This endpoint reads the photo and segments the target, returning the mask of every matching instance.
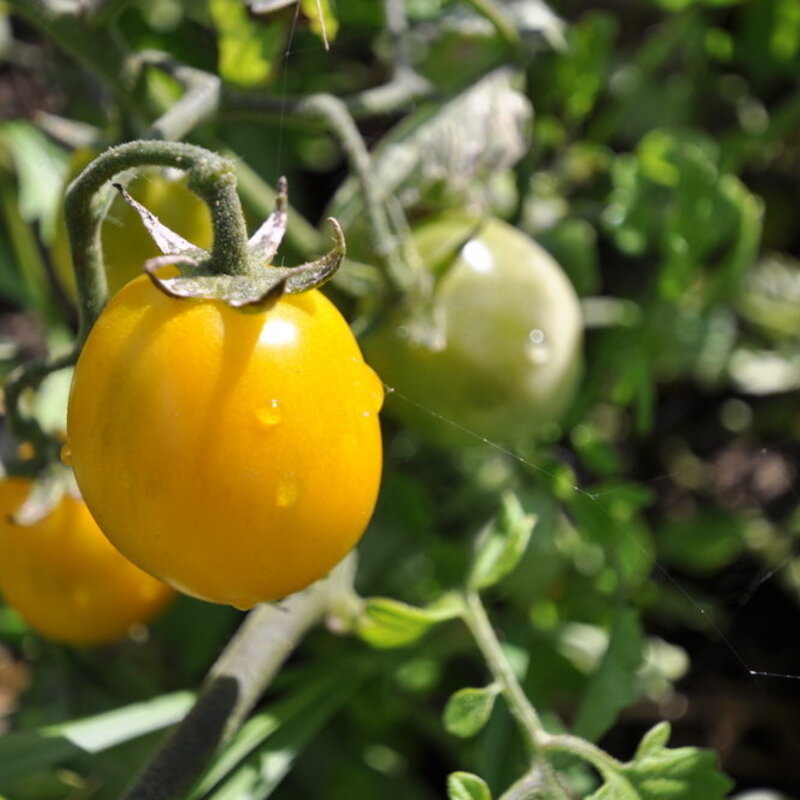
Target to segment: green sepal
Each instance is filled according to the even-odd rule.
[[[294,294],[318,288],[333,277],[343,261],[346,250],[344,235],[335,219],[329,220],[334,230],[334,246],[329,252],[318,260],[295,267],[268,266],[251,270],[246,276],[211,273],[198,266],[189,258],[178,256],[172,259],[168,256],[151,260],[145,267],[145,271],[159,290],[176,299],[213,299],[222,301],[233,307],[261,306],[268,305],[284,294]],[[161,267],[171,263],[181,271],[186,267],[186,273],[174,278],[163,278],[158,275]]]

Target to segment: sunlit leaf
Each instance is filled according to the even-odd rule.
[[[491,800],[491,793],[488,786],[484,780],[478,776],[470,773],[462,772],[457,772],[449,774],[447,784],[448,800]]]
[[[487,723],[491,714],[498,691],[496,687],[491,686],[480,688],[463,688],[451,696],[445,708],[443,719],[445,729],[451,734],[461,737],[470,737],[476,735]]]

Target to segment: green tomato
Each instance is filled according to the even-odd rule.
[[[467,217],[450,215],[429,220],[414,231],[414,245],[436,280],[428,307],[422,311],[405,304],[393,310],[363,341],[364,353],[386,383],[396,390],[388,399],[387,412],[434,443],[448,445],[479,441],[479,436],[506,446],[534,439],[546,424],[558,420],[569,406],[581,374],[582,320],[579,302],[571,283],[551,256],[526,235],[506,223],[491,218],[481,223]]]

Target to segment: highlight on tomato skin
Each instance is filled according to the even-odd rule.
[[[23,504],[32,487],[28,478],[7,477],[0,482],[0,597],[19,613],[30,628],[45,638],[64,644],[79,646],[108,644],[126,638],[132,626],[149,621],[164,610],[175,594],[171,588],[141,570],[126,559],[107,541],[82,501],[66,493],[47,517],[29,525],[14,524],[9,518]]]
[[[382,468],[382,447],[378,413],[383,401],[383,384],[364,360],[346,319],[317,289],[283,296],[266,309],[242,310],[215,299],[180,300],[165,295],[144,276],[126,285],[111,299],[91,331],[76,367],[68,411],[68,441],[72,466],[84,499],[106,535],[132,562],[185,593],[205,600],[244,608],[285,597],[324,577],[357,543],[369,523],[377,498]]]

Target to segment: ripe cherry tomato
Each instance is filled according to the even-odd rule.
[[[156,215],[164,224],[200,248],[210,248],[213,236],[210,218],[206,204],[187,187],[185,180],[164,170],[152,169],[138,175],[127,187],[131,195]],[[110,293],[116,292],[123,285],[142,273],[142,266],[147,259],[158,256],[160,252],[143,225],[136,211],[117,195],[103,222],[101,235],[104,259]],[[51,251],[56,277],[70,298],[77,296],[66,225],[62,216],[59,220]],[[93,153],[82,152],[77,155],[75,174],[92,159]]]
[[[14,524],[8,518],[21,507],[31,489],[30,480],[21,478],[7,478],[0,483],[0,591],[8,604],[18,611],[31,628],[47,638],[74,645],[100,644],[124,638],[133,624],[147,621],[163,609],[174,593],[169,587],[142,571],[123,557],[104,537],[83,502],[67,493],[49,515],[31,525]]]
[[[378,412],[383,400],[383,384],[366,364],[346,321],[326,298],[316,290],[284,296],[266,310],[235,309],[218,300],[180,300],[165,296],[145,276],[128,284],[114,296],[92,329],[76,368],[68,412],[68,456],[87,504],[110,540],[133,562],[187,594],[243,608],[286,596],[324,576],[355,545],[369,521],[377,495],[382,461]]]
[[[477,441],[461,429],[506,445],[536,436],[544,424],[558,419],[568,407],[581,373],[582,318],[579,303],[572,285],[553,258],[525,234],[498,219],[489,219],[482,223],[460,214],[431,219],[414,231],[414,242],[421,257],[437,278],[428,309],[400,306],[363,341],[364,351],[385,382],[398,390],[386,405],[389,413],[431,440],[446,445]]]

